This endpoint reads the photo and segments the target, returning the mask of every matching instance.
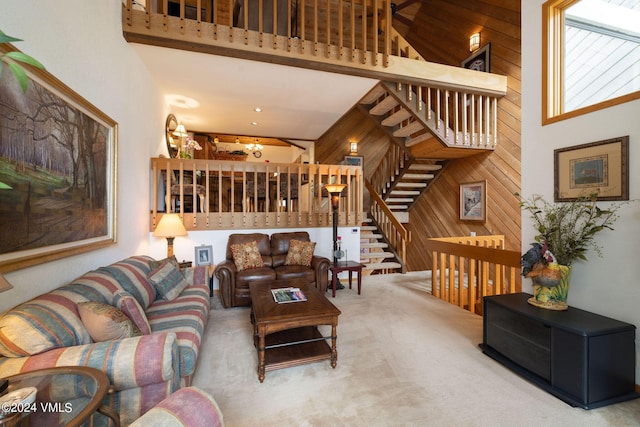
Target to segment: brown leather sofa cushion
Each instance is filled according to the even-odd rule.
[[[267,267],[257,268],[249,269],[237,272],[235,277],[236,283],[236,288],[248,288],[250,282],[257,281],[271,281],[276,280],[277,276],[276,272],[273,268]]]
[[[290,266],[281,266],[274,269],[276,276],[278,280],[288,279],[301,278],[305,279],[308,283],[315,284],[315,271],[309,267],[292,265]]]

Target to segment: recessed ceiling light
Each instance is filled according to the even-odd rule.
[[[257,126],[258,124],[258,122],[254,122],[256,121],[252,122],[251,123],[252,126]]]
[[[254,110],[255,112],[259,112],[258,113],[263,111],[262,108],[258,107],[255,107]]]

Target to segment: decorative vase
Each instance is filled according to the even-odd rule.
[[[529,304],[542,308],[551,310],[562,311],[568,309],[567,300],[571,274],[571,267],[554,263],[550,263],[546,267],[532,270],[527,276],[531,278],[533,282],[534,296],[528,299]]]

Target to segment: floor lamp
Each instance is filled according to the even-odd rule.
[[[337,241],[338,215],[338,211],[341,192],[346,188],[347,184],[328,184],[324,186],[330,196],[333,215],[333,248],[332,255],[334,264],[337,263],[338,258],[337,256],[338,246]],[[342,289],[345,288],[340,283],[338,278],[336,281],[336,289]]]
[[[187,235],[187,231],[183,224],[179,214],[164,214],[154,231],[152,236],[159,237],[166,237],[167,241],[167,258],[173,256],[173,241],[176,236],[180,236]]]

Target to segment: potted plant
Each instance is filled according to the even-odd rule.
[[[528,212],[538,233],[532,246],[521,258],[522,275],[533,280],[534,295],[528,302],[534,305],[551,310],[566,310],[572,263],[577,260],[587,261],[586,252],[591,248],[602,257],[602,249],[595,240],[595,235],[606,229],[613,230],[612,226],[620,216],[616,213],[623,204],[612,204],[607,210],[597,206],[597,193],[592,193],[569,202],[561,203],[549,203],[541,195],[535,195],[527,199],[520,199],[520,207]]]
[[[9,51],[5,53],[0,53],[0,76],[3,69],[3,65],[6,64],[19,83],[23,91],[26,92],[29,78],[20,63],[28,64],[37,68],[44,69],[44,66],[38,61],[32,57],[21,52],[8,49]],[[0,46],[7,46],[11,43],[22,41],[22,40],[8,35],[0,30]]]

